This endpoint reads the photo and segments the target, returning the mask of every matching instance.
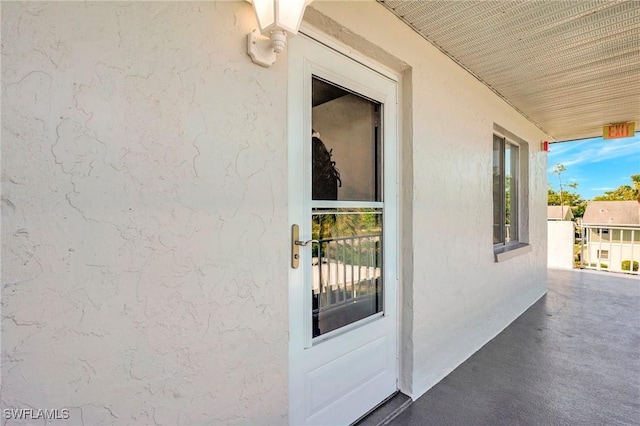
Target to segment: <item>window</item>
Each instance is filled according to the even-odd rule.
[[[493,149],[493,248],[496,263],[533,251],[529,243],[529,237],[529,144],[524,140],[495,123],[494,122]]]
[[[609,259],[609,251],[607,250],[597,250],[597,257],[600,259]]]
[[[520,147],[502,136],[494,135],[493,141],[493,245],[508,245],[519,241],[519,199]]]

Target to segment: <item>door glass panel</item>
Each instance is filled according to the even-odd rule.
[[[381,105],[368,99],[318,78],[314,77],[312,84],[312,100],[313,104],[312,115],[313,137],[312,158],[313,200],[364,201],[382,201],[381,181],[382,163],[380,137],[379,138]]]
[[[312,265],[313,320],[313,338],[382,311],[383,294],[382,289],[382,209],[368,208],[352,208],[327,209],[315,208],[312,215],[312,236],[319,242],[313,244]]]
[[[313,245],[311,276],[314,338],[383,311],[382,252],[383,207],[382,175],[381,104],[320,78],[312,77],[312,180],[311,184],[313,205],[310,219],[313,239],[319,241]]]

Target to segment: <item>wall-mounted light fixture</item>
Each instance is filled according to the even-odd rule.
[[[251,32],[248,36],[247,50],[253,62],[264,67],[269,67],[276,61],[276,55],[285,49],[287,41],[287,33],[291,35],[297,34],[306,6],[313,0],[250,0],[255,12],[259,27]]]

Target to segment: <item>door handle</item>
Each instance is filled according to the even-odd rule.
[[[297,269],[299,266],[300,253],[299,252],[301,246],[303,247],[315,242],[315,243],[319,243],[319,241],[314,239],[303,241],[299,240],[299,226],[296,224],[292,225],[291,242],[291,253],[292,251],[291,264],[292,268]]]
[[[295,240],[294,243],[295,245],[300,246],[306,246],[311,243],[319,243],[319,240],[313,239],[305,241]]]

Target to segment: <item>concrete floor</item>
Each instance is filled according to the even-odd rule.
[[[506,329],[393,420],[391,425],[640,425],[640,278],[608,273],[549,270],[548,293]]]

